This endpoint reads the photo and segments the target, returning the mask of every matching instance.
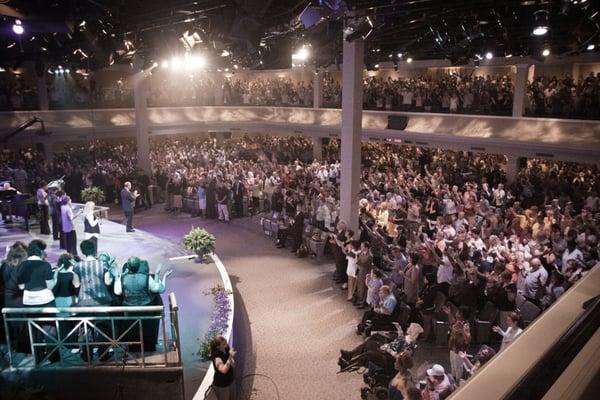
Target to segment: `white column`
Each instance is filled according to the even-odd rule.
[[[320,69],[318,72],[313,74],[313,108],[323,108],[323,73]]]
[[[519,157],[515,155],[506,155],[507,159],[507,165],[506,172],[507,184],[511,184],[514,182],[519,171],[519,165],[521,161],[522,157]]]
[[[516,67],[516,71],[514,85],[513,106],[512,117],[519,118],[523,116],[526,96],[528,73],[529,65],[525,64],[517,64]]]
[[[49,108],[48,91],[45,77],[44,75],[40,77],[36,76],[36,86],[38,101],[39,110],[48,110]]]
[[[151,171],[149,156],[149,123],[147,102],[148,90],[148,84],[142,72],[138,72],[134,78],[134,101],[136,121],[136,135],[137,157],[137,164],[139,168],[149,175],[150,175]]]
[[[358,233],[358,196],[360,181],[361,138],[362,126],[362,79],[364,60],[364,43],[361,39],[350,43],[344,40],[343,45],[343,63],[342,86],[344,88],[342,100],[341,155],[341,172],[340,201],[341,205],[340,216],[347,224],[350,229]]]
[[[313,159],[320,162],[322,160],[323,156],[323,138],[319,137],[312,137],[313,149]]]

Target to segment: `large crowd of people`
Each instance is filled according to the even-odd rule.
[[[335,260],[334,281],[341,285],[349,302],[364,313],[356,332],[367,337],[363,346],[342,351],[339,364],[343,371],[375,364],[380,370],[369,368],[375,382],[406,398],[443,398],[488,360],[511,343],[526,325],[594,267],[599,259],[600,198],[597,166],[530,159],[513,183],[506,180],[504,156],[447,151],[369,142],[363,143],[361,161],[360,222],[358,231],[353,231],[340,219],[339,187],[340,173],[339,144],[335,139],[323,146],[323,161],[312,160],[312,140],[295,137],[244,136],[219,142],[215,139],[185,137],[154,139],[151,144],[152,173],[141,187],[142,194],[149,183],[155,183],[168,199],[167,208],[175,213],[186,210],[184,198],[195,204],[188,211],[225,222],[232,218],[261,213],[277,225],[277,247],[290,247],[298,256],[305,255],[307,240],[321,241]],[[134,143],[94,143],[66,148],[69,156],[86,153],[69,168],[60,152],[52,163],[67,180],[76,173],[78,184],[117,188],[127,175],[135,173]],[[411,370],[421,340],[447,344],[449,356],[427,369],[428,383],[416,390]],[[474,321],[486,319],[494,327],[482,336]],[[19,168],[27,172],[22,164],[9,171],[16,185]],[[387,335],[370,335],[378,331],[392,331]]]
[[[573,118],[596,119],[600,118],[600,73],[590,73],[590,74],[577,80],[569,76],[558,77],[554,76],[550,77],[544,76],[537,77],[534,81],[529,84],[527,92],[528,99],[527,110],[527,114],[534,116],[546,116],[564,118]]]
[[[452,73],[438,76],[424,75],[416,77],[393,77],[367,76],[363,82],[363,108],[369,110],[412,111],[496,115],[511,115],[514,92],[514,85],[509,75],[492,75],[480,76],[472,74]],[[283,77],[238,78],[234,75],[218,81],[214,76],[200,76],[192,74],[181,74],[175,79],[171,76],[156,72],[149,79],[148,103],[149,107],[229,105],[313,107],[313,81],[298,81]],[[600,73],[591,73],[576,80],[567,75],[562,77],[540,75],[527,85],[525,111],[527,116],[570,118],[598,119],[600,82]],[[93,76],[67,75],[56,75],[47,88],[50,109],[110,108],[133,107],[133,89],[127,77],[121,77],[112,84],[98,84]],[[13,81],[0,82],[0,110],[28,110],[38,108],[37,90],[22,78]],[[333,73],[325,72],[323,76],[323,106],[333,108],[341,108],[342,90],[341,82]]]
[[[233,79],[225,81],[223,88],[224,101],[223,105],[245,105],[268,106],[282,106],[311,107],[313,102],[313,89],[311,81],[307,82],[301,81],[295,82],[288,78],[269,78],[267,79],[260,78],[251,80],[243,79]]]

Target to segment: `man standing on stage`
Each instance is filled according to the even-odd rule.
[[[121,192],[121,198],[122,208],[126,218],[126,232],[135,232],[132,226],[132,221],[136,198],[139,196],[139,195],[136,189],[132,194],[131,189],[131,182],[125,182],[124,187]]]

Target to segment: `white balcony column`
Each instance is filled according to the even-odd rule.
[[[319,70],[319,71],[313,74],[313,108],[323,108],[323,71]]]
[[[506,173],[507,183],[509,185],[515,181],[520,169],[521,163],[524,163],[525,158],[514,155],[506,155],[507,161]]]
[[[313,149],[313,159],[316,161],[322,161],[323,155],[323,138],[314,136],[312,137]]]
[[[516,71],[514,83],[513,108],[512,115],[515,118],[519,118],[523,116],[525,103],[527,96],[527,84],[529,68],[529,64],[516,64]]]
[[[363,97],[362,86],[362,78],[364,62],[364,41],[360,40],[349,42],[343,41],[343,63],[342,86],[344,88],[342,100],[341,143],[340,215],[341,220],[345,221],[350,229],[358,233],[358,197],[360,182],[361,143],[362,123],[362,101]]]
[[[136,136],[137,158],[137,167],[143,171],[150,176],[151,170],[149,155],[149,121],[147,101],[148,95],[148,83],[142,72],[138,72],[134,77],[133,81],[134,93],[134,100],[136,123]]]

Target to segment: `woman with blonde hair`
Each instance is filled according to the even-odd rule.
[[[97,219],[94,212],[95,208],[95,203],[92,201],[87,201],[85,205],[83,210],[84,220],[84,231],[85,239],[93,242],[97,255],[98,245],[98,240],[100,232],[99,225],[99,219]]]

